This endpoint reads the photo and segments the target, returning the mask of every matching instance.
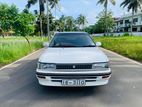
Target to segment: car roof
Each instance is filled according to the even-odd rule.
[[[86,32],[57,32],[54,34],[89,34]]]

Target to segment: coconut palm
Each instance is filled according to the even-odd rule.
[[[44,9],[45,11],[44,3],[47,1],[45,0],[28,0],[26,7],[28,9],[33,5],[34,5],[39,2],[39,9],[40,17],[39,15],[40,19],[39,17],[40,21],[40,35],[41,37],[43,33],[42,28],[43,24],[42,23],[42,16],[44,13]]]
[[[123,6],[123,8],[127,7],[128,9],[128,13],[131,9],[132,11],[132,15],[131,28],[131,36],[133,31],[133,26],[134,14],[137,13],[138,9],[140,8],[141,10],[142,0],[124,0],[121,4],[120,6]]]
[[[105,8],[105,17],[107,17],[107,11],[108,11],[108,3],[111,2],[114,6],[116,2],[115,2],[115,0],[100,0],[98,1],[98,4],[101,4],[104,5],[104,8]],[[106,35],[106,33],[108,33],[108,29],[107,29],[107,23],[105,19],[105,35]],[[106,19],[106,18],[105,18]]]
[[[79,26],[79,30],[80,29],[83,29],[85,25],[87,22],[86,16],[85,16],[81,14],[80,14],[76,21],[76,22]],[[81,27],[82,25],[82,28]]]
[[[74,20],[72,16],[67,16],[65,19],[65,23],[66,27],[65,25],[66,31],[73,31],[74,27]]]
[[[27,8],[29,9],[31,6],[37,4],[35,3],[39,3],[39,7],[40,19],[40,34],[42,37],[42,31],[43,33],[42,29],[42,25],[43,27],[42,22],[42,17],[44,14],[45,8],[45,4],[47,0],[28,0],[26,7]],[[48,0],[49,2],[49,6],[50,4],[51,8],[54,8],[55,6],[59,1],[60,0]]]
[[[62,15],[59,20],[59,31],[64,31],[65,27],[65,21],[66,19],[64,15]]]
[[[40,5],[39,9],[40,7],[40,12],[44,12],[45,8],[44,4],[45,4],[47,0],[28,0],[26,7],[29,9],[31,6],[37,4],[39,1],[39,7]],[[59,0],[48,0],[49,2],[49,6],[50,4],[51,8],[54,8],[59,2]]]
[[[59,0],[49,0],[51,8],[53,8],[57,6],[58,3],[59,5]]]

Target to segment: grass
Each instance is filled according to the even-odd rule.
[[[43,42],[48,40],[46,39],[48,38],[43,38],[43,39],[39,37],[28,37],[31,43],[31,49],[25,39],[26,38],[20,37],[7,37],[5,38],[0,38],[0,66],[2,66],[17,60],[18,59],[30,53],[43,47]],[[102,42],[102,47],[118,53],[122,55],[138,61],[142,62],[142,37],[137,37],[133,36],[135,37],[94,37],[94,40]]]
[[[30,53],[43,47],[43,42],[48,40],[46,39],[48,38],[43,38],[43,39],[39,37],[28,37],[30,41],[31,45],[31,47],[29,47],[29,45],[25,39],[26,38],[20,37],[8,37],[2,38],[1,36],[0,41],[0,66],[2,66],[17,60],[18,59],[24,56],[25,56]]]
[[[130,36],[126,37],[94,37],[95,42],[96,41],[98,41],[102,42],[102,47],[118,53],[129,58],[142,62],[142,37],[138,36],[140,37],[135,36],[131,37],[133,36]]]

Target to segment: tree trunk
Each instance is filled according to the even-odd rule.
[[[2,37],[5,38],[4,32],[3,34],[2,32]]]
[[[134,10],[132,10],[132,15],[131,28],[131,37],[133,34],[133,24],[134,14]]]
[[[57,13],[56,15],[57,11],[56,4],[55,5],[55,22],[57,19],[57,15],[56,17]],[[55,23],[55,31],[57,31],[57,25]]]
[[[50,35],[50,24],[49,26],[50,22],[49,14],[50,16],[49,11],[49,1],[48,0],[46,1],[47,9],[47,35],[49,42],[51,38]]]
[[[107,23],[107,12],[108,4],[108,0],[106,1],[105,10],[105,36],[109,35],[108,34]]]
[[[29,45],[29,46],[31,50],[31,45],[29,40],[25,35],[24,37]]]
[[[39,17],[40,21],[40,35],[42,38],[43,34],[42,23],[42,14],[41,5],[42,1],[40,0],[39,0],[39,4],[40,12],[40,19]]]
[[[43,36],[42,25],[42,18],[40,14],[40,36],[42,37]]]

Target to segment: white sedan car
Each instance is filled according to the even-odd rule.
[[[79,87],[96,86],[105,85],[108,83],[109,79],[111,76],[111,70],[109,66],[109,61],[106,55],[97,47],[101,45],[101,43],[99,42],[94,43],[92,39],[89,35],[88,33],[82,32],[63,32],[59,33],[56,33],[54,37],[47,48],[43,53],[39,59],[38,64],[38,66],[36,72],[36,76],[39,82],[39,84],[46,86],[50,86],[69,87]]]

